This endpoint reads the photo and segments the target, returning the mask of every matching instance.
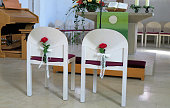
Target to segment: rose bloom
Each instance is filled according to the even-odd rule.
[[[46,43],[48,40],[48,38],[44,37],[43,37],[40,42]]]
[[[103,6],[105,5],[104,2],[99,1],[99,5],[100,3],[102,7]]]
[[[102,42],[99,46],[99,48],[106,48],[107,46],[107,44],[103,43]]]
[[[83,4],[83,0],[78,0],[76,3],[80,4],[79,5]]]

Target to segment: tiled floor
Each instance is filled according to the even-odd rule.
[[[52,69],[50,75],[50,85],[48,89],[44,88],[44,76],[45,68],[38,69],[38,66],[33,66],[33,97],[26,97],[26,61],[19,60],[15,59],[0,59],[0,108],[120,108],[121,99],[121,78],[113,77],[106,77],[102,80],[98,78],[98,89],[97,94],[92,94],[92,76],[87,76],[86,103],[79,103],[80,91],[80,75],[76,75],[76,90],[74,91],[69,90],[69,101],[62,101],[62,73],[52,73]],[[138,49],[144,51],[148,52],[157,53],[155,67],[154,76],[146,76],[144,81],[136,79],[128,79],[127,92],[127,108],[170,108],[170,50],[166,49],[161,50],[157,49],[150,48],[146,49],[140,48]],[[70,80],[70,74],[68,79]],[[70,82],[69,83],[69,89],[70,87]]]

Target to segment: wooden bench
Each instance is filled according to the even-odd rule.
[[[127,73],[127,77],[135,78],[139,78],[143,81],[144,80],[145,72],[145,68],[146,62],[144,61],[128,60],[128,66]],[[112,76],[122,76],[122,71],[118,71],[106,70],[105,73],[105,75]],[[75,67],[76,65],[75,72],[77,73],[81,73],[81,59],[80,57],[76,57],[76,63]],[[56,73],[56,71],[63,71],[63,67],[59,66],[53,66],[53,72]],[[86,74],[93,74],[93,69],[86,69]],[[71,72],[71,66],[69,63],[68,71]],[[98,70],[98,75],[100,72],[100,70]]]

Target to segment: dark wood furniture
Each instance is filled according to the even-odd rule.
[[[26,48],[26,42],[25,38],[33,28],[34,24],[39,22],[39,17],[27,9],[22,9],[20,4],[15,7],[16,2],[19,4],[19,1],[17,0],[4,0],[4,7],[0,7],[0,19],[1,17],[0,24],[0,58],[10,57],[15,58],[19,58],[26,59],[26,53],[27,55]],[[8,4],[9,3],[11,4]]]

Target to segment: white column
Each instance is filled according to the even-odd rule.
[[[136,53],[137,45],[137,24],[135,23],[129,23],[128,28],[128,42],[129,54],[133,54]]]

